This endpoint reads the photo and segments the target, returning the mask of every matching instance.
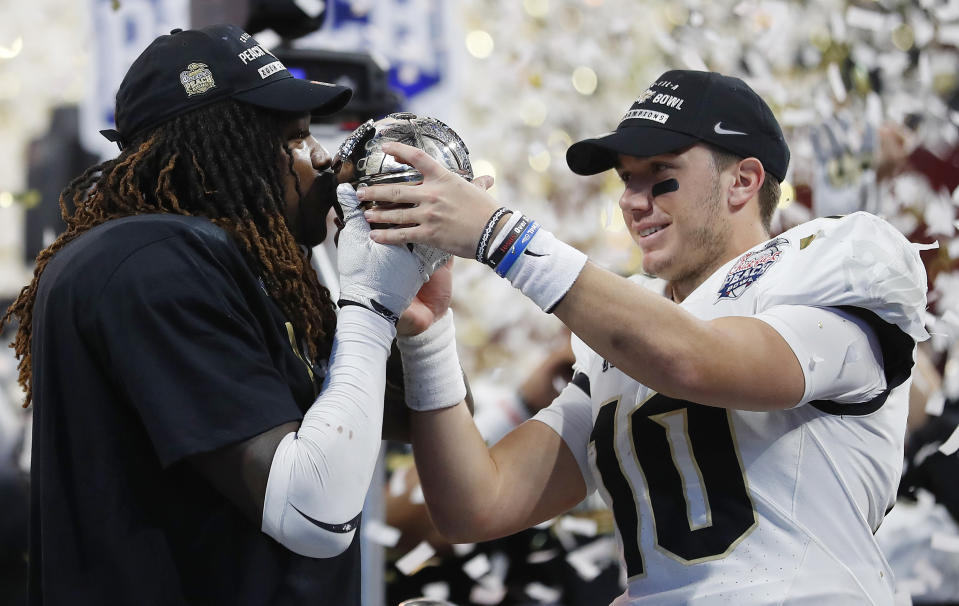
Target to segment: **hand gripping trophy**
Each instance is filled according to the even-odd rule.
[[[399,162],[382,150],[382,145],[387,142],[399,142],[421,149],[450,170],[471,182],[473,175],[466,145],[455,131],[438,119],[406,112],[391,114],[377,121],[368,120],[353,131],[341,145],[334,158],[333,168],[340,183],[350,183],[354,188],[387,183],[404,183],[415,184],[423,181],[422,175],[411,166]],[[451,257],[448,253],[420,245],[409,245],[434,268],[446,262]],[[390,225],[373,224],[373,228],[386,228]]]

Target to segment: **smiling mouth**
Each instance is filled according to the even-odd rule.
[[[639,231],[639,237],[646,237],[665,229],[668,225],[659,225],[661,226],[656,226],[643,229]]]

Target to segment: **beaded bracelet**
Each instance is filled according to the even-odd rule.
[[[541,226],[533,219],[518,239],[495,269],[496,273],[501,277],[505,277],[507,273],[519,257],[525,250]]]
[[[512,211],[504,207],[500,207],[493,214],[485,226],[478,243],[475,255],[475,259],[482,263],[486,263],[486,250],[495,227],[499,220],[507,213],[512,213]]]
[[[490,252],[489,258],[485,263],[494,270],[509,250],[529,224],[530,219],[524,215],[517,222],[512,228],[503,241],[495,249]]]

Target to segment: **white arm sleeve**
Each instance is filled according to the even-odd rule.
[[[867,322],[838,308],[824,308],[794,305],[780,305],[769,308],[754,316],[772,326],[784,339],[793,351],[801,365],[805,379],[805,390],[799,405],[818,400],[827,400],[839,403],[855,403],[866,402],[878,396],[887,386],[879,340]]]
[[[588,451],[589,441],[593,426],[591,399],[577,384],[570,382],[549,406],[540,410],[531,420],[544,423],[556,432],[563,440],[577,461],[582,476],[587,488],[587,497],[595,490],[595,483],[588,463]]]
[[[306,413],[298,431],[285,436],[275,451],[268,479],[263,511],[262,530],[290,550],[301,555],[318,558],[332,557],[344,552],[352,542],[377,459],[381,437],[385,383],[385,367],[395,329],[390,322],[363,307],[351,305],[343,308],[339,314],[328,374],[321,394]]]

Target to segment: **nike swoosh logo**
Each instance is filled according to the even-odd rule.
[[[351,520],[342,524],[330,524],[319,521],[307,515],[301,511],[294,505],[291,504],[291,507],[307,520],[313,524],[327,531],[335,533],[347,533],[353,531],[358,527],[361,515],[359,514]]]
[[[714,127],[714,132],[721,135],[747,135],[748,133],[738,131],[730,130],[725,129],[721,127],[721,122],[717,122]]]

